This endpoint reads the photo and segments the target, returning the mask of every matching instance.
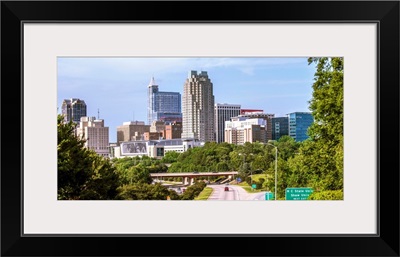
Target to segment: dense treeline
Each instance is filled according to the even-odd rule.
[[[63,200],[95,199],[164,200],[168,198],[172,200],[190,200],[195,198],[207,184],[201,181],[190,187],[181,195],[157,183],[153,184],[149,173],[172,172],[202,172],[239,171],[239,178],[250,183],[249,174],[265,174],[267,178],[257,182],[257,188],[274,191],[275,187],[275,149],[278,148],[277,169],[277,199],[284,199],[286,187],[310,187],[315,190],[310,199],[320,200],[327,199],[332,200],[343,199],[343,58],[308,58],[309,65],[316,65],[313,87],[313,94],[309,106],[315,120],[308,132],[310,138],[302,142],[297,142],[289,136],[282,136],[279,140],[265,144],[261,143],[246,143],[242,145],[236,145],[225,143],[208,142],[202,147],[193,148],[183,153],[167,152],[161,160],[145,157],[131,157],[109,160],[102,158],[92,151],[84,148],[84,140],[74,136],[74,123],[65,123],[59,114],[58,119],[58,199]]]
[[[58,115],[57,121],[58,141],[58,191],[58,200],[90,200],[94,199],[103,200],[107,200],[114,199],[118,194],[117,189],[119,182],[119,177],[112,165],[109,161],[99,156],[94,152],[84,147],[85,141],[74,135],[75,126],[72,122],[65,123],[62,116]]]
[[[186,191],[179,195],[174,191],[167,188],[159,183],[153,183],[149,173],[167,172],[167,167],[162,161],[144,156],[109,160],[97,155],[95,152],[84,147],[85,140],[76,136],[74,130],[76,125],[72,122],[66,123],[61,115],[58,116],[58,200],[168,200],[192,200],[199,195],[206,185],[205,183],[200,181],[191,186],[187,187]]]
[[[292,160],[291,167],[292,179],[289,181],[292,186],[309,186],[315,189],[315,194],[321,192],[328,191],[333,192],[330,197],[333,195],[339,199],[343,199],[343,159],[344,155],[343,142],[343,88],[344,62],[343,58],[308,58],[309,64],[316,64],[316,70],[314,78],[312,98],[310,102],[310,109],[314,117],[315,121],[309,130],[310,140],[304,142],[299,150],[299,154]],[[322,192],[318,197],[322,199],[324,194]]]

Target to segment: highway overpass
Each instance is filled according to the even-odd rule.
[[[175,177],[181,177],[182,179],[182,183],[184,184],[188,184],[192,185],[193,184],[196,177],[208,177],[213,176],[215,177],[224,176],[228,178],[233,178],[233,176],[238,174],[238,172],[236,171],[228,171],[224,172],[194,172],[174,173],[150,173],[151,178],[156,179],[168,178]]]

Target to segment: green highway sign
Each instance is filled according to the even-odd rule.
[[[266,192],[265,195],[265,200],[273,200],[274,198],[274,196],[272,192]]]
[[[286,188],[285,193],[286,200],[307,200],[309,196],[313,191],[313,189],[311,188]]]

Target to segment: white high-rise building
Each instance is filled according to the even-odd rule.
[[[80,125],[77,131],[77,135],[85,140],[85,147],[94,151],[99,155],[105,157],[109,157],[109,127],[104,127],[104,119],[95,119],[95,117],[88,117],[84,116],[86,117],[81,117],[80,121]]]
[[[225,121],[225,142],[232,144],[242,145],[247,142],[252,142],[250,143],[256,142],[267,143],[266,132],[265,128],[266,126],[266,121],[261,118],[250,118],[239,116],[231,118],[231,121]]]
[[[182,138],[194,138],[204,142],[211,141],[215,141],[215,130],[214,105],[213,84],[209,78],[206,71],[202,71],[198,74],[197,71],[190,71],[184,85],[182,101]]]
[[[217,143],[225,142],[224,136],[225,132],[225,121],[230,121],[232,117],[236,117],[240,115],[241,105],[223,103],[225,104],[216,103],[214,107],[215,113],[215,139]]]

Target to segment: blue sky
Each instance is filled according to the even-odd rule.
[[[261,109],[268,113],[274,113],[276,117],[282,117],[291,112],[300,112],[309,111],[309,101],[312,95],[312,87],[315,70],[314,64],[308,65],[307,58],[290,58],[286,57],[278,58],[224,58],[155,58],[151,57],[141,58],[113,58],[109,57],[101,58],[97,57],[83,58],[70,57],[64,58],[58,58],[57,91],[58,113],[61,113],[61,106],[63,99],[78,98],[87,102],[87,116],[98,116],[98,110],[110,132],[110,142],[116,142],[116,128],[124,122],[135,120],[147,122],[147,87],[152,76],[161,91],[183,92],[183,86],[189,70],[207,71],[213,85],[215,99],[216,103],[240,104],[243,109]]]

